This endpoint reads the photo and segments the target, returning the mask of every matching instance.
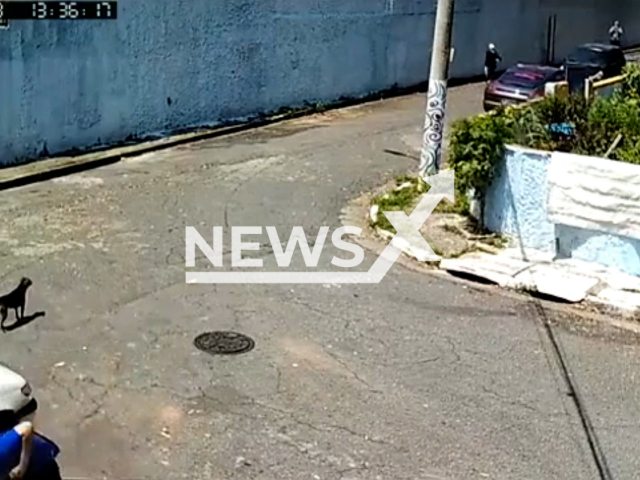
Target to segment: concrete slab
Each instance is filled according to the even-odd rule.
[[[575,259],[560,259],[553,263],[565,267],[570,271],[596,277],[600,279],[602,283],[613,289],[617,290],[640,293],[640,278],[620,272],[613,268],[609,268],[593,263]]]
[[[458,259],[443,260],[439,268],[454,274],[461,274],[478,278],[497,284],[504,288],[538,293],[570,303],[579,303],[585,300],[629,312],[640,311],[640,278],[623,273],[614,269],[575,259],[555,259],[552,254],[533,249],[521,249],[517,247],[510,247],[496,255],[481,253],[468,254]]]
[[[528,290],[572,303],[579,303],[586,299],[590,292],[600,281],[596,278],[571,272],[561,266],[555,265],[532,265],[531,267],[515,275],[514,279],[515,284]]]
[[[631,312],[634,312],[640,310],[640,293],[624,291],[625,290],[619,290],[612,288],[606,288],[594,295],[588,297],[589,301],[600,304]]]
[[[440,268],[451,273],[471,276],[486,280],[504,287],[508,287],[512,286],[514,277],[521,271],[530,267],[530,264],[519,260],[501,256],[481,253],[467,254],[458,259],[443,259],[440,264]]]

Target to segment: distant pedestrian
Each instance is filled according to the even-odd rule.
[[[502,58],[498,52],[495,45],[492,42],[488,47],[485,57],[484,71],[487,82],[491,80],[494,76],[497,69],[498,65],[502,60]]]
[[[610,41],[612,45],[621,46],[621,40],[624,33],[619,21],[616,20],[613,25],[609,30]]]

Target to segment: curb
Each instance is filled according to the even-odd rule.
[[[260,117],[246,122],[187,133],[172,135],[160,139],[119,147],[108,147],[102,150],[81,154],[56,157],[34,161],[13,167],[0,168],[0,191],[30,184],[119,162],[124,158],[169,148],[188,143],[239,133],[285,121],[355,106],[362,106],[379,101],[402,97],[426,91],[427,84],[424,82],[410,87],[396,87],[358,98],[350,98],[342,99],[319,106],[302,107],[298,109],[291,109],[284,113]],[[472,82],[460,81],[460,85]]]
[[[183,144],[237,133],[310,114],[307,110],[301,112],[277,116],[261,121],[245,123],[232,126],[222,127],[209,130],[177,135],[161,139],[123,147],[117,147],[97,152],[74,156],[56,157],[48,159],[34,161],[30,163],[17,166],[0,169],[0,190],[10,189],[66,175],[117,163],[124,158],[173,147]]]
[[[556,314],[555,321],[559,323],[566,323],[563,319],[567,315],[583,322],[637,335],[640,337],[640,323],[625,312],[614,308],[602,309],[592,304],[566,304],[546,299],[537,299],[546,309]],[[385,191],[390,182],[352,200],[343,209],[341,215],[341,224],[356,226],[362,229],[361,236],[350,239],[376,255],[380,255],[385,248],[387,240],[377,232],[378,228],[372,228],[369,222],[370,201],[378,192]],[[474,291],[481,292],[508,298],[518,302],[526,303],[530,301],[531,296],[515,290],[505,289],[493,284],[484,284],[461,277],[452,275],[436,266],[420,262],[403,252],[397,263],[408,270],[439,278],[457,284]],[[576,323],[568,322],[569,329],[576,327]]]

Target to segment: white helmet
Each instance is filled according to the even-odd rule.
[[[490,43],[488,47],[489,47],[490,50],[494,50],[496,48],[494,44],[492,43]]]

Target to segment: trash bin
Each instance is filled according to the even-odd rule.
[[[570,94],[582,94],[584,91],[584,87],[586,79],[597,74],[602,69],[598,66],[578,65],[567,64],[567,80]]]

